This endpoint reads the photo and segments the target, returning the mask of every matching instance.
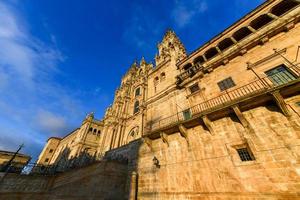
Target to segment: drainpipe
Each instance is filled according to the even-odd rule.
[[[250,65],[252,64],[249,62],[247,62],[247,69],[250,69],[261,82],[262,84],[268,88],[271,86],[259,76]]]

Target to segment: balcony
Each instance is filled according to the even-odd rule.
[[[224,109],[229,108],[242,102],[251,101],[249,102],[256,103],[257,98],[254,102],[253,98],[261,97],[272,92],[289,86],[296,85],[296,92],[299,92],[299,85],[297,85],[300,81],[300,67],[295,65],[294,65],[287,68],[287,71],[280,72],[278,73],[274,73],[256,80],[240,87],[232,90],[227,90],[222,94],[187,109],[174,115],[164,118],[160,120],[154,121],[149,122],[146,128],[145,136],[155,135],[155,133],[159,133],[163,131],[167,131],[175,128],[177,130],[178,125],[186,123],[192,123],[202,116],[204,116]]]
[[[179,68],[194,63],[200,57],[205,58],[201,63],[201,71],[205,72],[209,72],[221,65],[226,65],[231,60],[238,56],[243,55],[248,51],[258,45],[261,45],[267,42],[271,38],[280,33],[288,30],[294,27],[299,21],[299,13],[300,6],[299,2],[293,1],[282,1],[281,5],[274,6],[274,13],[265,13],[257,17],[253,21],[229,35],[224,36],[220,35],[219,39],[215,39],[219,43],[215,42],[214,45],[207,43],[209,49],[202,47],[194,52],[185,59],[181,61],[177,64]],[[189,77],[195,76],[187,70],[177,76],[177,80],[176,84],[179,89],[189,81]]]
[[[189,77],[191,78],[192,77],[198,72],[202,70],[203,69],[202,65],[198,64],[196,64],[194,65],[188,69],[184,71],[184,72],[177,76],[176,86],[177,84],[178,86],[181,82]]]

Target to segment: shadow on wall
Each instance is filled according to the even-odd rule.
[[[70,158],[70,149],[66,148],[62,151],[53,165],[33,165],[26,175],[21,175],[24,179],[32,177],[53,177],[52,185],[46,194],[51,195],[64,196],[72,198],[80,198],[81,193],[72,190],[86,191],[85,193],[89,199],[97,199],[101,193],[101,198],[108,199],[132,199],[137,199],[138,177],[136,172],[137,170],[139,150],[142,143],[142,139],[137,139],[128,144],[106,152],[104,156],[100,159],[95,156],[90,155],[87,151],[83,151],[76,157]],[[26,195],[27,191],[17,191]],[[118,191],[118,194],[114,194],[114,191]],[[108,190],[108,189],[112,191],[102,192]],[[66,182],[66,184],[62,184],[62,182]],[[70,189],[71,185],[73,189]]]
[[[97,154],[90,154],[87,149],[75,157],[70,157],[71,149],[66,147],[59,155],[53,165],[41,165],[33,164],[27,166],[27,173],[24,169],[22,174],[13,173],[9,173],[4,177],[0,183],[0,196],[5,195],[5,199],[58,199],[65,197],[69,199],[130,199],[132,200],[137,199],[138,185],[138,177],[137,172],[140,147],[143,143],[142,139],[137,139],[123,146],[106,152],[104,156],[100,158],[95,156]]]
[[[128,144],[115,149],[113,149],[105,153],[104,158],[104,160],[110,161],[114,161],[128,165],[127,166],[127,181],[125,185],[125,194],[127,194],[124,199],[128,199],[133,200],[137,199],[138,185],[138,176],[137,171],[138,167],[139,151],[141,146],[143,142],[141,138],[128,143]]]
[[[3,172],[11,173],[15,173],[20,174],[24,168],[26,164],[27,163],[17,162],[12,162],[11,165],[8,165],[8,161],[3,163],[0,166],[0,173]]]
[[[29,164],[23,171],[24,174],[30,174],[51,175],[55,175],[55,174],[64,172],[69,171],[69,170],[84,167],[100,161],[96,157],[96,156],[91,155],[86,151],[81,152],[78,156],[74,157],[69,156],[71,151],[70,148],[65,148],[59,155],[54,163],[55,164],[47,165],[42,165],[34,163]]]

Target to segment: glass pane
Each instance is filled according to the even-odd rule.
[[[184,120],[187,120],[191,118],[191,114],[190,109],[183,111],[183,114]]]
[[[266,72],[265,73],[269,76],[270,80],[275,84],[273,85],[281,85],[289,82],[296,79],[296,77],[289,71],[287,69],[284,65],[280,65],[282,66],[277,67]]]
[[[227,78],[217,83],[221,91],[223,91],[230,88],[235,86],[235,84],[230,76],[229,78]]]

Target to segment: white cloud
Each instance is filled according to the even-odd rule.
[[[5,78],[13,77],[13,81],[19,81],[26,86],[30,87],[34,78],[37,74],[41,75],[49,70],[53,70],[58,61],[61,61],[63,58],[60,52],[56,49],[51,48],[44,44],[40,41],[34,38],[27,32],[26,28],[18,17],[14,9],[7,4],[0,2],[0,59],[1,73],[10,75]]]
[[[66,133],[67,129],[65,128],[68,128],[66,120],[64,117],[53,113],[45,110],[39,110],[34,121],[35,121],[37,126],[41,131],[42,132],[57,134],[58,135],[62,133]]]
[[[38,154],[42,144],[49,135],[63,135],[76,126],[82,113],[82,103],[76,97],[78,91],[68,90],[54,80],[55,75],[60,74],[59,64],[64,61],[64,57],[57,47],[57,42],[55,36],[49,32],[49,37],[52,43],[48,44],[31,35],[28,30],[29,28],[23,16],[15,8],[19,3],[10,4],[0,0],[0,148],[4,148],[15,149],[16,145],[25,142],[25,152]]]
[[[201,13],[204,13],[208,8],[206,1],[202,0],[198,0],[184,1],[176,0],[175,3],[174,7],[171,14],[172,14],[172,17],[176,25],[180,28],[182,28],[187,25],[193,21],[193,17]]]

